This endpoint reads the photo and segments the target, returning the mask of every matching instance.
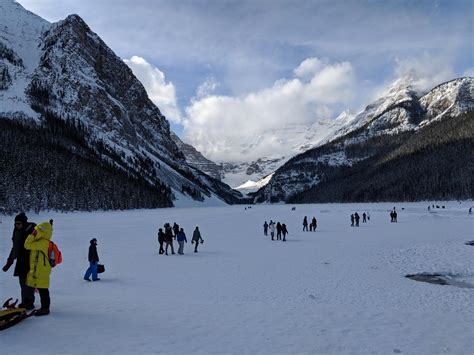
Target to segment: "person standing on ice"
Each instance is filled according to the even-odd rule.
[[[306,231],[304,230],[308,231],[308,225],[307,216],[305,216],[303,222],[303,231]]]
[[[268,225],[267,221],[265,221],[263,226],[264,230],[264,235],[267,236],[268,232]]]
[[[360,217],[357,212],[354,214],[355,223],[356,227],[360,227],[359,226]]]
[[[363,223],[366,223],[367,221],[366,217],[367,217],[366,213],[364,211],[363,216]]]
[[[312,225],[312,230],[315,231],[316,231],[317,225],[317,221],[315,217],[314,216],[311,223]]]
[[[351,214],[351,218],[350,216],[351,220],[351,226],[354,226],[354,223],[355,219],[354,214]]]
[[[271,238],[271,240],[274,240],[275,230],[275,222],[274,222],[271,220],[270,219],[269,227]]]
[[[164,254],[164,251],[163,244],[165,240],[165,235],[162,229],[163,228],[159,228],[158,234],[159,250],[159,254]]]
[[[203,240],[200,233],[198,226],[197,225],[193,233],[192,244],[195,244],[195,248],[194,253],[197,253],[198,251],[198,247],[199,243],[203,244]]]
[[[32,300],[27,296],[29,295],[26,284],[26,281],[29,270],[29,264],[30,252],[25,248],[24,244],[28,236],[33,230],[36,225],[35,223],[28,223],[28,217],[22,212],[15,217],[14,222],[14,228],[12,236],[12,248],[5,264],[2,269],[6,273],[16,259],[16,264],[14,270],[14,276],[18,277],[21,291],[21,303],[17,306],[20,308],[25,308],[28,310],[34,309],[34,300]]]
[[[276,234],[277,239],[276,237],[277,240],[281,240],[282,230],[282,226],[279,221],[276,226],[277,236]]]
[[[286,224],[282,224],[281,229],[281,230],[283,234],[283,241],[286,241],[286,235],[288,234],[288,230],[287,229]]]
[[[89,281],[91,282],[90,277],[92,274],[92,281],[96,281],[100,280],[97,276],[97,270],[99,259],[97,249],[97,240],[98,239],[94,238],[90,240],[89,252],[88,255],[88,260],[90,264],[84,276],[84,280]]]
[[[180,229],[179,225],[175,222],[174,221],[173,228],[174,238],[176,238],[178,233],[179,233]]]
[[[176,236],[179,247],[178,249],[178,253],[179,255],[183,255],[184,253],[184,245],[185,241],[187,244],[186,234],[185,236],[184,230],[185,229],[181,228],[180,229]]]
[[[171,246],[171,251],[173,256],[175,254],[173,244],[173,234],[172,229],[169,223],[167,223],[164,225],[165,229],[165,242],[166,246],[165,247],[165,254],[168,255],[168,247]]]
[[[30,299],[34,302],[35,297],[34,294],[36,288],[40,294],[41,304],[41,308],[35,312],[35,316],[39,316],[48,315],[50,312],[50,297],[49,290],[51,267],[48,256],[49,243],[52,237],[53,228],[51,222],[42,222],[34,228],[32,232],[25,241],[25,249],[30,250],[30,266],[26,282],[28,297]]]

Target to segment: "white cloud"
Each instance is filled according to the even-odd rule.
[[[443,56],[435,57],[427,53],[426,53],[418,57],[402,58],[403,59],[397,58],[395,61],[395,73],[398,78],[412,85],[414,89],[422,92],[428,90],[441,83],[452,79],[456,76],[448,58]]]
[[[210,96],[220,85],[213,77],[209,77],[203,84],[200,85],[196,91],[196,97],[197,99],[201,99],[205,97]]]
[[[172,82],[166,82],[164,73],[154,66],[147,62],[144,58],[137,56],[132,56],[132,58],[123,60],[132,70],[134,74],[144,86],[151,101],[156,105],[169,121],[176,123],[182,123],[182,116],[180,110],[177,105],[176,92],[175,88]]]
[[[271,87],[238,97],[213,95],[194,100],[186,109],[187,117],[184,123],[185,129],[185,138],[206,156],[216,161],[248,161],[266,156],[284,155],[289,153],[289,147],[283,145],[275,132],[283,129],[287,126],[300,124],[308,126],[317,120],[335,117],[335,108],[352,100],[354,78],[352,65],[347,62],[328,64],[321,67],[316,73],[306,80],[298,78],[278,80]]]
[[[313,57],[305,59],[294,71],[294,73],[297,77],[304,78],[310,77],[312,76],[322,69],[327,65],[327,60],[322,60],[318,58],[314,57]]]

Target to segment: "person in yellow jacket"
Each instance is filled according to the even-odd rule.
[[[24,245],[26,250],[30,250],[30,269],[27,276],[26,285],[28,287],[29,297],[34,303],[34,293],[35,289],[38,289],[41,301],[41,308],[35,312],[36,317],[49,314],[50,302],[49,290],[51,267],[48,256],[48,252],[49,242],[52,237],[52,220],[49,222],[43,222],[36,226],[32,232],[27,238]]]

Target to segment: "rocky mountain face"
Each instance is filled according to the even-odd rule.
[[[174,132],[171,132],[171,137],[177,146],[184,155],[187,163],[191,166],[206,173],[211,177],[220,181],[222,178],[222,170],[220,166],[205,157],[191,145],[183,142]]]
[[[137,182],[115,186],[111,189],[100,188],[104,181],[100,178],[90,182],[92,187],[96,183],[98,190],[108,191],[110,199],[120,201],[129,189],[138,189],[136,194],[144,194],[145,190],[163,198],[161,203],[134,203],[132,207],[154,207],[171,206],[175,198],[188,198],[200,201],[208,199],[219,199],[231,203],[237,201],[239,194],[188,164],[183,153],[171,136],[169,124],[158,108],[150,101],[144,88],[128,67],[87,25],[78,15],[71,15],[62,21],[52,24],[27,11],[11,0],[0,0],[0,120],[13,131],[20,125],[26,130],[48,137],[40,144],[46,149],[50,144],[57,155],[59,150],[70,163],[78,163],[67,169],[81,171],[85,160],[94,165],[98,175],[117,174]],[[40,194],[38,185],[29,187]],[[94,200],[93,187],[88,200]],[[64,209],[75,209],[71,203]],[[101,208],[115,208],[112,204]],[[5,153],[8,147],[2,146]],[[51,190],[48,195],[56,193]]]
[[[440,85],[423,95],[419,95],[409,87],[400,86],[398,82],[387,91],[386,95],[369,105],[350,122],[335,133],[329,142],[294,157],[276,171],[269,183],[254,195],[256,201],[312,202],[413,200],[451,198],[472,198],[474,189],[474,122],[473,118],[474,102],[474,78],[460,78]]]

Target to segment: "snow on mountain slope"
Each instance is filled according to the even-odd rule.
[[[24,9],[17,3],[12,0],[0,0],[0,75],[0,111],[7,112],[11,115],[23,116],[25,115],[35,118],[39,116],[31,108],[25,95],[25,91],[34,69],[38,66],[42,52],[39,46],[41,36],[43,31],[47,29],[50,25],[47,21],[32,13]]]

